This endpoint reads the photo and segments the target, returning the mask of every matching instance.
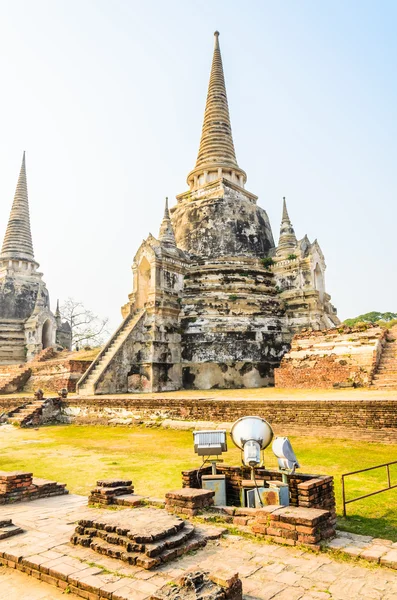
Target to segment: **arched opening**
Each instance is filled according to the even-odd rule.
[[[319,292],[319,296],[321,302],[324,298],[325,289],[324,276],[322,271],[318,263],[317,262],[314,272],[314,285],[315,289]]]
[[[151,284],[151,265],[144,256],[139,265],[138,270],[137,294],[136,308],[143,308],[147,301],[150,288]]]
[[[51,322],[48,318],[44,323],[42,329],[42,348],[44,349],[52,345],[52,326]]]

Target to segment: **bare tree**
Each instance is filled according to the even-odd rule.
[[[72,339],[72,349],[78,349],[85,346],[97,346],[102,345],[109,334],[107,326],[109,318],[101,318],[88,309],[84,307],[83,303],[72,298],[68,298],[60,308],[61,316],[63,321],[67,321],[71,329]]]

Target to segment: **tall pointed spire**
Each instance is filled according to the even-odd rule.
[[[285,197],[283,197],[283,203],[282,218],[280,230],[280,236],[276,254],[281,254],[291,249],[296,248],[297,244],[297,241],[293,226],[290,220],[287,208],[286,201]]]
[[[8,260],[13,259],[34,262],[34,257],[30,223],[27,184],[25,158],[25,152],[24,152],[19,176],[15,194],[0,256],[0,260]]]
[[[170,246],[176,247],[176,242],[173,228],[168,207],[168,196],[165,201],[165,205],[164,216],[160,228],[159,236],[159,240],[164,244]]]
[[[236,158],[230,120],[222,60],[219,43],[219,33],[217,30],[214,34],[214,50],[203,124],[199,150],[195,168],[188,176],[188,183],[191,187],[198,187],[212,180],[223,177],[243,186],[246,180],[246,173],[239,168]]]

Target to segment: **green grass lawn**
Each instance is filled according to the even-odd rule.
[[[0,470],[30,470],[36,476],[66,482],[69,490],[74,493],[87,495],[99,478],[124,476],[132,478],[136,493],[160,497],[168,490],[181,487],[181,470],[200,466],[200,459],[193,453],[192,432],[187,432],[139,427],[130,428],[119,427],[58,425],[38,429],[0,428]],[[397,445],[371,443],[329,438],[290,437],[303,473],[324,474],[334,475],[339,519],[338,527],[360,533],[397,540],[397,488],[350,505],[347,519],[341,518],[341,495],[340,474],[397,459]],[[385,486],[387,481],[385,469],[350,477],[347,487],[347,498],[369,493]],[[227,464],[240,464],[240,453],[229,440],[229,451],[224,457]],[[276,467],[276,461],[269,448],[265,453],[266,467]],[[397,484],[397,467],[391,467],[392,483]]]

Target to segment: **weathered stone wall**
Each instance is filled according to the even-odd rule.
[[[182,343],[182,382],[185,389],[198,389],[256,387],[272,385],[274,381],[273,371],[289,347],[284,341],[283,312],[275,287],[273,275],[261,265],[260,260],[238,257],[228,257],[220,259],[193,264],[185,276],[185,285],[181,315]]]
[[[369,386],[380,358],[385,339],[385,330],[375,326],[367,326],[351,328],[345,327],[323,331],[303,331],[294,337],[291,345],[291,349],[284,357],[279,368],[275,370],[275,386],[282,388],[325,388],[355,386]]]
[[[319,400],[315,401],[297,400],[227,400],[175,398],[168,394],[160,398],[141,397],[104,397],[88,398],[70,397],[65,401],[64,420],[79,423],[101,423],[106,424],[116,418],[136,420],[165,419],[183,419],[191,421],[233,422],[242,416],[256,414],[265,417],[277,431],[286,435],[292,430],[306,433],[314,428],[329,428],[361,431],[370,437],[373,430],[381,439],[388,439],[389,431],[394,432],[397,428],[397,401],[389,400]],[[0,412],[5,399],[0,397]]]
[[[171,211],[176,241],[178,247],[194,256],[212,259],[221,256],[249,256],[264,257],[270,249],[274,247],[272,232],[266,211],[256,205],[256,196],[252,195],[224,179],[219,179],[201,189],[178,196],[179,203]]]

